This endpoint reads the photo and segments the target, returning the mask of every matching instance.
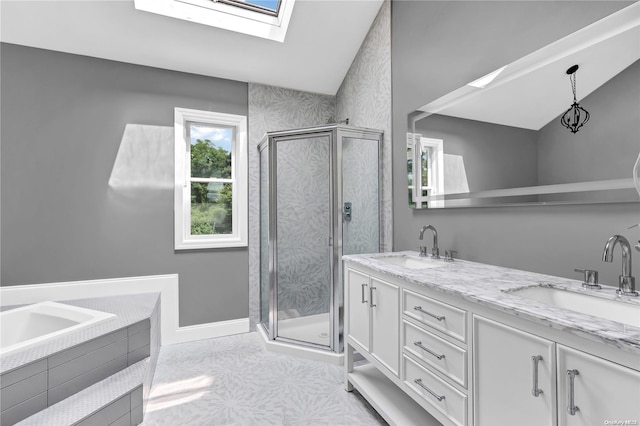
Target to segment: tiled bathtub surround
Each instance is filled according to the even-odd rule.
[[[425,286],[432,290],[460,297],[470,302],[479,304],[530,320],[539,324],[599,342],[636,354],[640,354],[640,328],[634,327],[569,310],[555,307],[501,291],[540,285],[549,285],[586,293],[594,291],[582,289],[580,281],[461,260],[456,260],[439,267],[419,270],[412,270],[376,260],[377,254],[343,256],[343,260],[352,262],[420,286]],[[408,251],[389,254],[391,256],[407,256],[419,259],[417,253]],[[619,303],[634,303],[640,308],[640,301],[627,298]],[[614,294],[610,287],[609,294]]]
[[[101,324],[37,346],[26,350],[0,357],[0,375],[27,363],[44,358],[58,352],[87,341],[131,325],[146,319],[150,318],[159,300],[159,294],[153,293],[132,295],[62,301],[57,302],[113,313],[117,317]],[[4,306],[3,310],[11,308]]]
[[[130,296],[77,300],[63,303],[114,313],[118,317],[107,322],[34,347],[2,357],[1,381],[2,425],[8,425],[55,404],[88,387],[151,356],[147,366],[155,368],[159,347],[159,294],[144,294]],[[137,385],[144,383],[146,393],[150,387],[154,369],[149,367]]]

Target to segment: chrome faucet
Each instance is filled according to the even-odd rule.
[[[628,240],[623,236],[617,235],[613,235],[606,242],[603,254],[603,261],[608,262],[613,262],[613,251],[616,244],[620,245],[622,253],[622,273],[619,277],[619,288],[617,291],[618,294],[628,296],[638,296],[638,292],[635,291],[635,278],[631,276],[632,270],[632,266],[631,247]]]
[[[421,228],[419,235],[419,240],[423,241],[423,235],[426,230],[431,230],[433,233],[433,241],[432,258],[436,259],[440,259],[439,253],[438,242],[438,238],[436,229],[431,225],[426,225]],[[428,255],[426,251],[427,247],[425,246],[420,246],[420,253],[419,255],[423,257]]]

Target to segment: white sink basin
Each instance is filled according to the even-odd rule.
[[[535,286],[508,292],[510,294],[538,301],[542,303],[602,318],[622,323],[636,327],[640,327],[640,305],[617,300],[609,299],[565,290],[557,288],[549,287]]]
[[[438,267],[446,265],[446,263],[442,260],[432,260],[429,258],[419,258],[407,256],[385,256],[375,257],[376,260],[394,265],[396,265],[411,269],[417,270],[422,269],[426,269]]]

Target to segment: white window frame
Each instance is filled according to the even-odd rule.
[[[412,195],[413,201],[418,209],[422,208],[422,202],[428,202],[429,208],[440,208],[444,207],[444,200],[438,200],[430,199],[431,196],[440,195],[444,195],[444,160],[443,139],[426,138],[419,134],[407,133],[407,147],[411,148],[411,152],[407,154],[413,161],[413,178]],[[429,161],[428,170],[430,186],[422,186],[422,152],[429,152]],[[422,196],[423,190],[430,190],[429,196]]]
[[[248,243],[248,175],[247,116],[180,108],[175,108],[174,115],[175,150],[174,222],[175,250],[239,247],[246,247]],[[191,235],[191,164],[190,153],[191,145],[188,135],[188,127],[191,122],[201,124],[208,124],[235,128],[235,139],[232,144],[232,172],[231,181],[233,185],[232,202],[232,234]]]

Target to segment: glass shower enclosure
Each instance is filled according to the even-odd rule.
[[[343,295],[341,258],[343,254],[380,252],[380,180],[382,131],[334,124],[310,128],[267,133],[260,145],[260,255],[261,323],[270,339],[332,351],[339,353],[343,351]]]

